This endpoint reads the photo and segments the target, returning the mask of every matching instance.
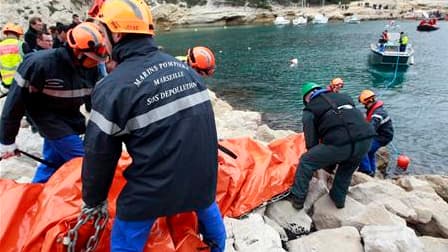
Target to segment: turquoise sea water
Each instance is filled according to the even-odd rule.
[[[419,174],[426,173],[448,174],[448,22],[440,22],[440,30],[428,33],[416,31],[417,21],[397,22],[403,31],[407,32],[415,50],[415,65],[409,67],[407,71],[399,73],[394,84],[386,88],[394,76],[393,70],[379,69],[368,64],[369,44],[377,41],[387,21],[372,21],[354,25],[339,23],[332,23],[325,25],[309,25],[301,27],[288,26],[278,27],[271,25],[255,26],[200,28],[183,29],[157,35],[156,41],[165,48],[166,52],[175,55],[185,54],[186,48],[198,45],[210,46],[216,53],[218,66],[214,77],[206,80],[210,88],[236,108],[263,112],[263,120],[273,128],[301,131],[301,112],[303,108],[299,91],[301,83],[311,80],[325,85],[334,77],[343,77],[346,84],[343,91],[349,94],[356,100],[360,91],[368,87],[377,92],[384,101],[393,121],[396,133],[393,143],[399,151],[411,157],[411,172]],[[297,67],[289,67],[290,58],[298,58],[299,63]]]

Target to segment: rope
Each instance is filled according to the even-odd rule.
[[[387,83],[385,80],[385,88],[382,92],[378,92],[378,97],[381,97],[383,92],[393,85],[396,80],[397,74],[398,74],[400,55],[400,47],[398,47],[398,53],[397,60],[395,66],[394,74],[393,79],[389,82]],[[392,147],[393,155],[396,156],[395,158],[402,153],[398,150],[398,148],[392,143],[394,142],[390,142],[389,145],[390,146]]]
[[[393,79],[389,82],[387,83],[385,80],[384,90],[382,90],[383,92],[390,88],[395,82],[398,74],[399,65],[400,55],[400,47],[399,45],[398,50],[397,61],[396,61]],[[390,147],[391,151],[392,160],[397,160],[399,155],[401,154],[400,150],[394,145],[392,141],[388,144],[391,148]],[[393,166],[388,166],[390,167],[386,168],[386,175],[390,173],[393,168],[391,167]],[[382,96],[382,92],[378,92],[378,97]]]

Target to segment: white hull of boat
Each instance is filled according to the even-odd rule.
[[[414,64],[414,50],[410,44],[407,46],[406,51],[402,52],[399,51],[399,46],[387,46],[383,49],[377,44],[371,44],[370,48],[372,53],[370,56],[370,63],[377,65],[393,65],[408,66]]]
[[[326,17],[322,15],[316,15],[313,20],[312,23],[315,24],[324,24],[328,23],[328,17]]]
[[[352,16],[350,17],[346,17],[344,20],[345,23],[352,24],[358,24],[360,23],[360,19],[358,17]]]
[[[281,17],[277,17],[274,21],[274,24],[277,25],[286,25],[290,24],[290,20],[285,19],[284,17],[280,16]]]
[[[306,25],[307,23],[307,19],[303,17],[299,17],[297,18],[292,20],[293,25]]]

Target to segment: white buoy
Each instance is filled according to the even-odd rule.
[[[224,51],[220,50],[219,49],[219,53],[222,53]]]
[[[196,28],[193,30],[196,32],[199,30]]]
[[[298,64],[298,59],[296,58],[294,58],[290,60],[290,63],[296,65]]]
[[[225,29],[227,29],[227,26],[222,27]]]
[[[246,48],[249,50],[251,50],[251,47]]]

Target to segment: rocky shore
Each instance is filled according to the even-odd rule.
[[[314,6],[302,8],[299,4],[292,4],[287,6],[279,5],[272,5],[267,9],[246,7],[233,7],[226,5],[225,1],[213,0],[208,0],[205,5],[200,5],[187,8],[185,3],[173,4],[162,4],[152,1],[152,10],[156,28],[160,31],[166,31],[176,27],[191,26],[215,26],[272,23],[276,16],[282,16],[290,20],[298,16],[305,16],[310,20],[317,14],[325,14],[331,21],[342,20],[346,16],[355,14],[362,20],[417,18],[421,18],[421,11],[439,10],[443,12],[448,12],[448,1],[410,0],[389,1],[383,0],[369,0],[353,2],[343,7],[338,5]],[[57,1],[47,0],[2,0],[2,14],[0,18],[0,26],[9,21],[20,23],[24,28],[28,27],[28,19],[33,16],[41,16],[44,22],[53,25],[57,22],[71,23],[71,14],[77,13],[84,19],[92,1],[88,0],[61,0]],[[377,8],[380,4],[382,9]]]
[[[337,209],[327,195],[330,181],[325,174],[312,179],[310,191],[304,210],[298,211],[293,208],[289,201],[281,200],[256,210],[242,219],[225,218],[228,236],[226,252],[278,252],[282,251],[297,252],[325,252],[329,251],[354,252],[358,251],[377,252],[418,252],[422,251],[435,252],[448,252],[448,176],[433,175],[406,176],[391,180],[372,178],[361,173],[355,173],[344,209]],[[284,137],[294,132],[286,130],[273,130],[261,123],[261,114],[257,112],[234,110],[231,105],[216,97],[214,93],[210,92],[215,112],[219,138],[233,138],[241,136],[249,136],[263,143],[267,143],[277,138]],[[0,161],[0,178],[7,178],[22,182],[30,182],[36,163],[25,157],[18,157]],[[18,146],[28,152],[39,155],[43,140],[26,127],[21,129],[17,141]]]

